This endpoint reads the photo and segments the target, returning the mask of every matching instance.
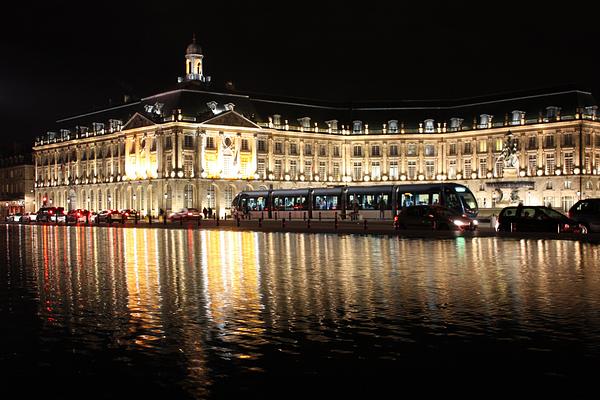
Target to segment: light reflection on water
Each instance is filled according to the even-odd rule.
[[[2,288],[8,294],[14,292],[36,304],[36,314],[41,326],[33,335],[40,344],[37,354],[18,350],[13,357],[24,364],[39,364],[40,371],[61,363],[53,358],[71,352],[86,361],[92,360],[104,366],[103,376],[110,379],[112,367],[125,375],[142,370],[163,388],[182,390],[180,395],[194,398],[215,397],[224,393],[255,393],[283,376],[308,378],[335,374],[356,375],[399,369],[406,375],[412,367],[437,377],[441,368],[460,368],[462,358],[491,367],[519,359],[525,367],[537,370],[541,376],[552,375],[571,380],[576,373],[566,363],[597,362],[600,358],[598,335],[600,329],[598,247],[573,241],[505,240],[494,238],[461,238],[440,240],[400,239],[393,237],[318,235],[221,231],[28,226],[2,228],[2,241],[7,249],[2,265]],[[19,321],[24,316],[5,307],[2,314]],[[478,368],[467,367],[470,374]]]

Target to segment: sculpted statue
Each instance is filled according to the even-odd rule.
[[[513,134],[509,131],[506,136],[503,148],[497,160],[503,160],[505,167],[510,168],[519,168],[518,149],[518,140],[514,139]]]

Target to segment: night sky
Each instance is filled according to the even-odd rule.
[[[570,84],[599,93],[599,27],[591,3],[578,2],[556,6],[548,2],[501,1],[496,4],[430,1],[359,2],[358,6],[345,2],[166,1],[160,2],[71,2],[53,1],[33,6],[3,5],[0,21],[0,106],[2,121],[0,133],[7,143],[22,142],[29,148],[33,137],[52,129],[54,120],[121,102],[124,93],[136,97],[145,96],[173,86],[183,71],[185,49],[194,32],[205,56],[204,71],[216,84],[230,79],[238,90],[337,101],[455,98]],[[14,151],[13,146],[6,146],[3,151]]]

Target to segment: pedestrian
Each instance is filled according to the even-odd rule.
[[[212,218],[213,214],[213,211],[211,207],[209,205],[208,210],[208,218]]]
[[[203,215],[204,215],[204,219],[207,219],[208,215],[208,211],[206,207],[204,207],[202,211]]]
[[[355,199],[353,201],[353,211],[352,220],[358,220],[359,206],[358,202],[355,197]]]
[[[385,209],[386,205],[384,200],[382,195],[379,202],[380,219],[384,219],[385,213]]]

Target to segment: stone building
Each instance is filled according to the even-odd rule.
[[[4,217],[10,214],[21,213],[35,210],[34,199],[34,166],[32,161],[31,154],[26,155],[16,155],[0,159],[0,217]]]
[[[59,120],[55,129],[36,139],[33,149],[35,166],[35,200],[38,205],[51,203],[66,209],[83,208],[92,210],[134,208],[145,214],[157,215],[160,209],[175,210],[185,207],[211,207],[221,216],[225,215],[235,194],[241,190],[412,182],[450,181],[465,184],[476,195],[480,208],[500,207],[522,201],[526,204],[549,204],[564,211],[579,198],[600,196],[600,123],[597,118],[597,105],[591,93],[571,87],[456,100],[342,104],[276,97],[237,92],[229,84],[219,89],[203,72],[203,51],[194,41],[187,48],[185,56],[185,74],[174,87],[159,93],[111,107]],[[510,141],[513,153],[504,151]]]

